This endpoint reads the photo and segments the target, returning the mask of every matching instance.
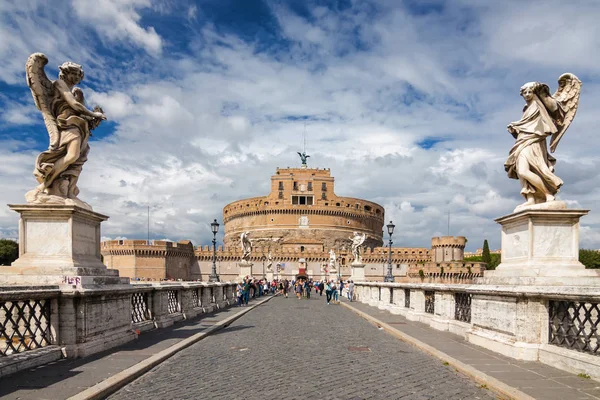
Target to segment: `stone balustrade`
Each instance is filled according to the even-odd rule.
[[[408,320],[422,322],[435,329],[452,332],[460,335],[470,342],[513,358],[542,362],[571,372],[588,374],[596,379],[600,378],[600,336],[598,332],[600,323],[600,292],[597,287],[571,286],[521,286],[469,284],[433,284],[360,282],[355,284],[355,299],[372,306],[405,316]]]
[[[143,283],[96,289],[60,289],[56,287],[0,287],[0,377],[25,369],[35,367],[65,357],[82,357],[120,345],[134,339],[143,331],[170,326],[180,320],[193,318],[202,313],[209,313],[226,307],[235,303],[234,283],[182,282],[164,282],[160,283]]]

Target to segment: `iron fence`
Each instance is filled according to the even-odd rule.
[[[405,308],[410,308],[410,289],[404,289],[405,297]]]
[[[167,309],[169,314],[171,314],[179,312],[179,308],[178,295],[177,290],[167,290],[168,305]]]
[[[133,293],[131,299],[131,315],[133,323],[137,323],[149,320],[150,316],[148,304],[148,292],[140,292],[136,293]]]
[[[598,331],[600,309],[597,303],[567,301],[551,300],[549,303],[549,343],[557,346],[591,354],[598,355],[598,350],[600,346]]]
[[[469,323],[471,322],[471,310],[472,294],[468,293],[455,293],[455,320],[464,322]]]
[[[200,293],[199,293],[201,289],[196,289],[192,290],[192,301],[193,307],[200,307],[201,305],[201,297]]]
[[[435,292],[433,291],[425,291],[425,312],[430,314],[434,314],[435,310]]]
[[[18,353],[43,347],[51,344],[51,339],[50,319],[51,313],[51,299],[39,299],[37,300],[9,301],[0,301],[0,356],[7,356],[11,354]]]
[[[389,288],[390,294],[389,298],[389,302],[390,304],[394,304],[394,292],[393,288]]]

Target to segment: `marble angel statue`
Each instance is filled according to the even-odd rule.
[[[272,251],[269,251],[266,257],[267,264],[266,266],[268,271],[272,271],[273,259],[271,252]]]
[[[241,261],[249,262],[249,258],[251,254],[252,248],[252,244],[249,238],[249,236],[250,232],[247,231],[242,233],[240,237],[243,252]]]
[[[75,86],[80,83],[84,76],[82,65],[67,61],[60,66],[58,79],[54,81],[49,80],[44,69],[49,60],[43,53],[34,53],[28,59],[26,65],[27,82],[37,108],[41,111],[49,136],[49,149],[38,155],[35,164],[34,175],[39,184],[35,189],[28,192],[25,197],[29,203],[74,204],[90,209],[91,207],[77,198],[79,191],[77,183],[83,165],[87,160],[89,149],[88,141],[92,130],[96,128],[105,117],[101,108],[97,106],[93,111],[86,108],[82,90]]]
[[[526,103],[522,118],[518,121],[510,123],[507,128],[516,140],[515,144],[511,149],[505,165],[509,178],[518,179],[521,185],[521,193],[526,201],[514,210],[518,211],[542,203],[548,203],[545,207],[554,207],[553,201],[563,182],[554,172],[554,167],[556,160],[548,151],[546,138],[550,137],[550,152],[554,153],[558,144],[574,118],[578,107],[581,87],[581,82],[574,74],[566,73],[559,77],[557,91],[551,96],[548,85],[537,82],[527,83],[521,87],[520,92]],[[558,207],[558,203],[554,203]]]
[[[363,233],[362,235],[357,232],[354,232],[353,237],[349,237],[352,242],[351,247],[352,254],[354,258],[353,264],[358,264],[362,262],[362,258],[361,245],[365,242],[366,238],[366,234]]]
[[[336,255],[333,249],[332,248],[329,252],[329,260],[328,265],[330,270],[333,269],[335,269],[336,263]]]

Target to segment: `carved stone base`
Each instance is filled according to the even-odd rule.
[[[238,263],[240,274],[240,276],[238,276],[242,279],[246,277],[247,276],[252,276],[252,269],[253,263],[246,261],[242,261]]]
[[[477,283],[504,285],[502,284],[541,285],[600,285],[600,279],[590,279],[600,277],[600,271],[594,270],[586,270],[584,265],[578,261],[579,253],[579,219],[588,213],[588,210],[547,209],[528,209],[499,218],[495,221],[502,225],[502,263],[493,271],[486,271],[483,278],[478,278]],[[552,204],[557,202],[539,204]]]
[[[100,224],[109,217],[72,205],[9,205],[10,208],[21,215],[19,226],[19,258],[9,267],[0,268],[0,285],[52,285],[84,287],[93,287],[99,285],[129,283],[128,278],[120,278],[117,270],[108,270],[101,261],[100,246]]]
[[[354,282],[358,282],[365,281],[365,265],[367,264],[357,263],[352,263],[351,265],[352,269],[351,278]]]

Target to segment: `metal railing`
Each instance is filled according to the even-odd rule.
[[[167,293],[167,302],[168,300],[167,307],[168,313],[171,314],[179,312],[180,310],[177,290],[168,290]]]
[[[50,322],[51,314],[51,299],[31,299],[33,300],[10,301],[0,301],[0,356],[5,356],[47,346],[52,343]]]
[[[455,320],[464,322],[469,323],[471,322],[471,308],[472,294],[468,293],[460,292],[454,293],[455,299]]]
[[[424,292],[425,296],[425,312],[430,314],[434,314],[435,310],[435,292],[433,291],[426,291]]]
[[[600,347],[600,343],[598,331],[600,309],[598,303],[594,303],[571,301],[549,300],[549,343],[561,347],[595,355],[600,355],[598,351]]]
[[[132,294],[131,301],[131,314],[133,323],[137,323],[149,320],[150,319],[150,315],[148,303],[148,292],[138,292]]]
[[[405,297],[405,308],[410,308],[410,289],[404,289]]]

